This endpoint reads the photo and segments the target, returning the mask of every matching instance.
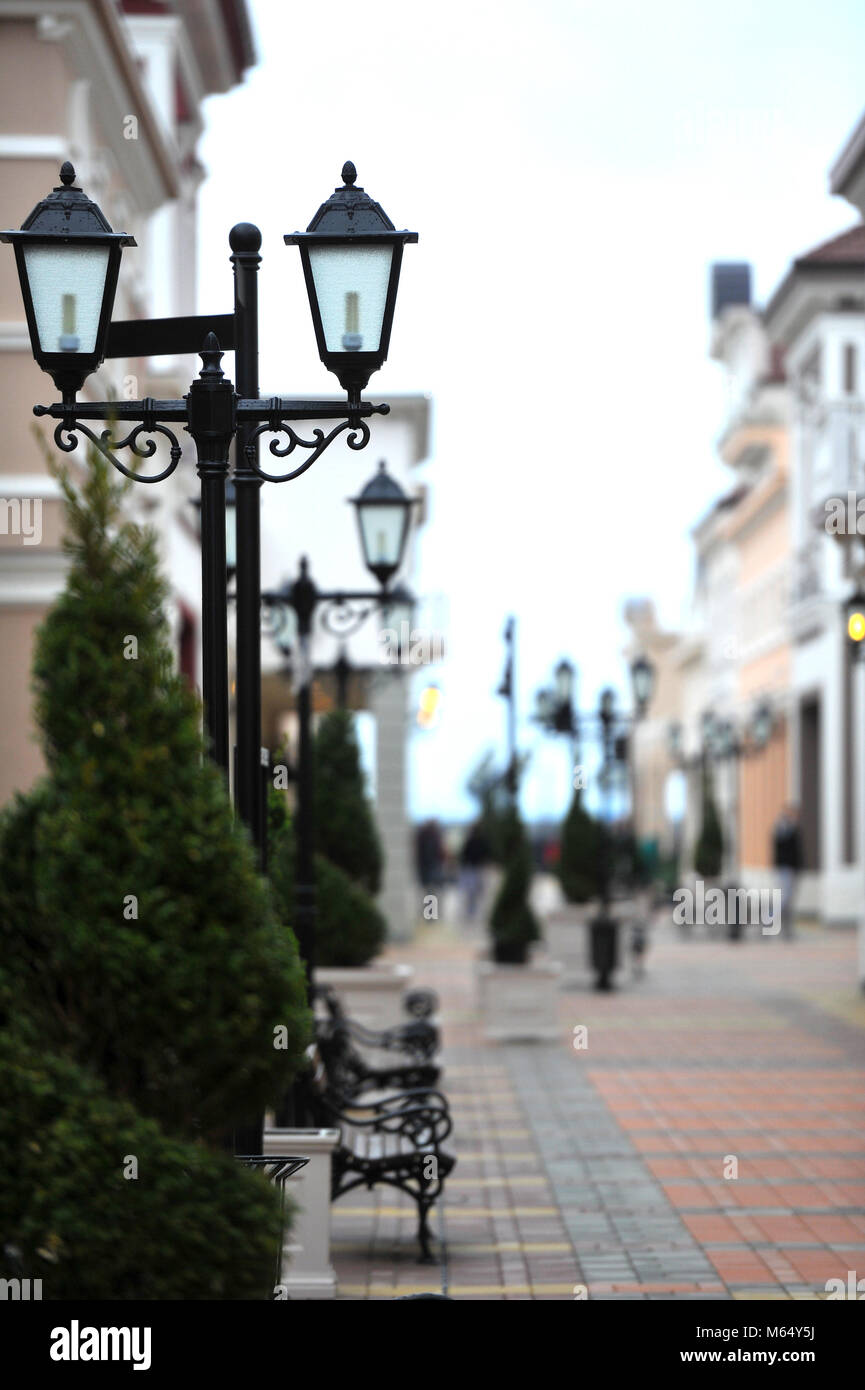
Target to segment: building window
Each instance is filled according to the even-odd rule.
[[[857,365],[857,350],[854,344],[846,343],[843,350],[843,387],[845,394],[851,395],[856,393]]]

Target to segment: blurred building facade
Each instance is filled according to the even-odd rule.
[[[862,720],[852,648],[846,633],[846,600],[852,590],[851,550],[827,532],[827,503],[861,490],[861,473],[865,435],[865,384],[862,349],[865,326],[865,226],[860,225],[798,257],[766,308],[765,321],[773,340],[784,348],[791,388],[791,536],[793,549],[789,614],[792,644],[791,703],[794,731],[791,776],[794,798],[800,805],[805,869],[800,886],[799,907],[827,922],[850,922],[858,913],[864,870],[857,765],[862,756]]]
[[[124,253],[114,312],[115,319],[185,315],[196,311],[196,203],[204,171],[196,157],[204,98],[233,88],[255,60],[245,0],[124,0],[66,0],[60,5],[28,0],[6,0],[0,11],[0,172],[3,189],[2,225],[16,227],[58,181],[58,167],[67,158],[74,163],[79,185],[100,204],[113,228],[133,233],[139,246]],[[41,524],[28,538],[6,523],[0,530],[0,645],[4,658],[0,679],[0,804],[32,782],[43,766],[31,721],[30,670],[34,631],[65,580],[59,488],[45,466],[45,452],[33,435],[31,405],[55,399],[55,387],[33,362],[12,252],[6,247],[0,259],[0,399],[4,422],[4,451],[0,463],[0,498],[4,518],[25,507]],[[170,618],[179,667],[194,685],[200,672],[200,555],[192,499],[198,490],[190,452],[171,479],[153,488],[134,485],[126,496],[129,513],[156,526],[163,565],[171,585]],[[196,369],[193,359],[107,360],[84,389],[93,399],[184,394]],[[68,459],[73,470],[85,464],[82,446]]]
[[[830,173],[830,189],[832,193],[843,198],[857,210],[861,218],[865,219],[865,113],[848,138]],[[865,859],[865,666],[859,666],[859,712],[854,731],[854,743],[859,749],[858,763],[859,815],[856,825],[857,842]],[[849,549],[848,572],[860,593],[865,591],[865,546],[857,537],[848,539]],[[859,915],[859,977],[865,988],[865,875],[860,875],[861,893]],[[865,494],[865,457],[860,451],[855,494],[860,500]]]
[[[673,708],[652,703],[645,734],[662,716],[676,734],[674,758],[685,773],[687,794],[680,844],[680,873],[692,872],[707,773],[726,840],[724,874],[746,888],[772,884],[772,828],[783,805],[793,801],[800,809],[804,863],[797,894],[797,911],[830,926],[860,922],[861,974],[865,982],[865,662],[857,662],[846,628],[848,602],[865,587],[865,524],[859,525],[858,501],[865,497],[865,225],[861,223],[796,258],[764,310],[752,304],[750,267],[739,263],[716,265],[712,271],[710,353],[726,372],[726,412],[717,448],[733,483],[694,527],[695,581],[684,629],[660,654],[667,696],[673,691]],[[831,189],[865,213],[865,117],[831,171]],[[659,800],[649,781],[637,779],[636,820],[647,827],[657,815]],[[645,635],[634,644],[652,650]]]

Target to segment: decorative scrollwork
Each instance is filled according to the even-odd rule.
[[[348,637],[358,631],[373,610],[374,604],[360,609],[347,600],[336,599],[324,605],[320,617],[320,622],[323,629],[336,637]]]
[[[346,442],[350,449],[359,450],[365,447],[370,438],[369,426],[364,419],[354,424],[349,420],[342,421],[327,433],[320,428],[314,428],[311,439],[302,438],[287,422],[273,419],[256,427],[249,436],[246,446],[247,465],[256,476],[271,482],[281,482],[290,481],[306,472],[338,436],[348,431]],[[258,465],[255,455],[255,443],[263,434],[286,435],[288,441],[282,445],[277,437],[270,441],[269,450],[275,457],[286,458],[298,448],[312,450],[310,456],[300,465],[292,471],[279,475],[268,473]]]
[[[77,435],[82,433],[108,461],[125,476],[134,481],[150,484],[160,482],[169,477],[177,468],[182,455],[182,447],[170,429],[163,425],[151,420],[136,425],[124,439],[113,439],[110,428],[103,431],[98,435],[82,422],[73,418],[59,421],[54,431],[54,440],[61,452],[70,453],[77,449],[79,441]],[[140,442],[140,435],[150,436],[161,434],[170,441],[170,462],[159,474],[149,475],[130,470],[115,455],[114,450],[127,448],[138,458],[152,458],[156,452],[157,442],[152,436]]]
[[[282,637],[287,641],[292,634],[294,625],[292,610],[287,602],[276,601],[269,596],[263,594],[261,609],[261,629],[263,634],[278,642]]]

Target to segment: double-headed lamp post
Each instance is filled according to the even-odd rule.
[[[387,358],[404,245],[418,241],[417,233],[397,230],[382,209],[357,183],[355,165],[345,162],[341,184],[319,209],[305,231],[286,235],[285,243],[299,247],[319,354],[346,391],[346,402],[258,396],[258,273],[262,233],[250,223],[237,223],[228,235],[234,276],[234,313],[116,323],[111,321],[122,250],[137,245],[129,234],[114,232],[101,210],[76,183],[74,167],[67,161],[60,170],[60,183],[29,214],[20,229],[0,232],[0,241],[13,245],[33,355],[38,365],[52,377],[62,400],[33,410],[56,421],[53,440],[63,453],[74,452],[82,435],[121,473],[136,481],[154,485],[176,472],[184,451],[172,427],[183,427],[195,443],[201,490],[202,621],[204,723],[212,756],[228,777],[229,753],[227,614],[226,492],[231,444],[235,439],[237,654],[237,747],[235,803],[260,855],[266,831],[261,809],[260,489],[263,482],[289,482],[304,473],[342,433],[350,449],[361,450],[371,437],[367,420],[390,409],[361,400],[361,391]],[[173,355],[198,352],[204,365],[184,398],[81,402],[77,392],[105,359]],[[259,467],[259,441],[269,433],[274,458],[306,457],[287,472],[272,474]],[[156,473],[138,472],[134,462],[154,458],[160,437],[169,443],[169,461]],[[236,390],[220,365],[224,350],[235,350]],[[327,432],[318,424],[306,439],[293,428],[298,422],[337,421]],[[253,1131],[238,1138],[239,1152],[253,1154],[256,1137]],[[86,421],[98,421],[109,426],[96,434]],[[125,449],[132,456],[126,464],[117,455]]]
[[[387,587],[403,562],[415,499],[407,495],[381,462],[377,473],[351,502],[355,505],[364,562],[380,586],[376,591],[352,590],[325,591],[318,588],[311,575],[306,557],[301,558],[298,578],[285,582],[279,590],[263,593],[262,599],[268,618],[267,627],[283,654],[288,655],[290,615],[294,614],[297,652],[294,665],[297,695],[298,739],[296,802],[295,926],[300,952],[312,984],[315,965],[316,903],[314,860],[315,838],[311,724],[313,671],[312,634],[316,612],[323,607],[323,623],[333,634],[344,636],[357,629],[375,608],[385,609],[404,602],[408,591]],[[359,610],[353,608],[354,603],[369,605]]]
[[[638,862],[640,854],[638,801],[639,795],[636,726],[644,719],[654,695],[656,680],[656,667],[645,654],[639,654],[632,663],[630,669],[634,710],[634,727],[631,738],[631,794],[633,806],[633,828],[635,852]]]
[[[517,803],[518,787],[518,759],[516,729],[517,722],[516,697],[516,619],[512,616],[508,616],[503,633],[506,652],[504,671],[496,694],[507,702],[507,736],[508,756],[505,782],[511,803],[515,807]]]
[[[286,235],[285,243],[299,246],[319,355],[347,391],[346,403],[259,396],[257,276],[262,235],[251,223],[238,223],[229,234],[235,285],[234,314],[111,323],[122,250],[137,245],[129,234],[114,232],[101,210],[76,183],[73,166],[67,161],[60,170],[60,183],[33,210],[19,229],[0,233],[14,249],[33,354],[38,365],[51,376],[62,398],[57,404],[35,407],[35,413],[56,420],[55,443],[66,454],[76,450],[81,434],[125,476],[152,485],[176,471],[184,451],[172,427],[183,426],[195,441],[201,494],[203,698],[211,755],[225,771],[229,763],[228,731],[227,618],[226,488],[231,443],[237,436],[236,489],[237,673],[238,747],[236,793],[238,810],[260,848],[263,840],[259,793],[261,728],[259,491],[263,481],[288,482],[307,470],[341,433],[351,449],[362,449],[370,439],[367,418],[390,408],[361,401],[361,391],[387,358],[404,244],[417,241],[417,233],[397,230],[382,209],[356,183],[356,168],[348,161],[342,171],[343,182],[317,212],[305,232]],[[184,398],[88,402],[77,401],[77,393],[106,357],[156,356],[200,351],[204,367]],[[270,453],[282,459],[300,449],[309,455],[288,473],[270,474],[258,465],[259,440],[271,433]],[[117,453],[128,449],[131,461],[154,458],[159,436],[169,444],[169,461],[158,473],[142,473],[122,462]],[[298,421],[339,420],[328,432],[318,427],[307,440],[293,429]],[[220,369],[223,349],[235,350],[238,391]],[[85,422],[106,421],[110,427],[97,434]]]
[[[537,691],[535,712],[532,719],[549,733],[566,735],[569,740],[571,760],[571,777],[573,778],[579,762],[579,739],[580,727],[579,716],[575,708],[576,668],[570,660],[562,658],[554,669],[554,682],[552,687]]]

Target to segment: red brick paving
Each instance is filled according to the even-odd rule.
[[[825,1295],[825,1280],[865,1269],[865,1008],[855,983],[855,943],[852,933],[805,932],[797,941],[684,941],[662,926],[656,930],[645,980],[628,981],[609,996],[573,988],[560,995],[561,1044],[509,1047],[484,1042],[475,1010],[472,965],[481,941],[442,927],[389,954],[414,964],[416,982],[440,991],[445,1045],[444,1087],[452,1102],[458,1165],[445,1187],[445,1266],[416,1263],[413,1208],[396,1192],[355,1193],[333,1207],[335,1260],[342,1298],[389,1298],[405,1292],[448,1290],[453,1297],[483,1299],[572,1299],[582,1283],[591,1297],[815,1298]],[[591,1133],[600,1114],[616,1138],[608,1156],[575,1158],[572,1192],[567,1142],[557,1148],[558,1122],[539,1118],[531,1075],[552,1065],[556,1079],[554,1101],[566,1106],[576,1134]],[[643,1205],[630,1203],[630,1179],[621,1185],[615,1164],[638,1162]],[[576,1022],[589,1028],[589,1049],[575,1053],[571,1036]],[[702,1261],[703,1274],[688,1277],[678,1259]],[[723,1177],[729,1155],[738,1159],[738,1178]]]

